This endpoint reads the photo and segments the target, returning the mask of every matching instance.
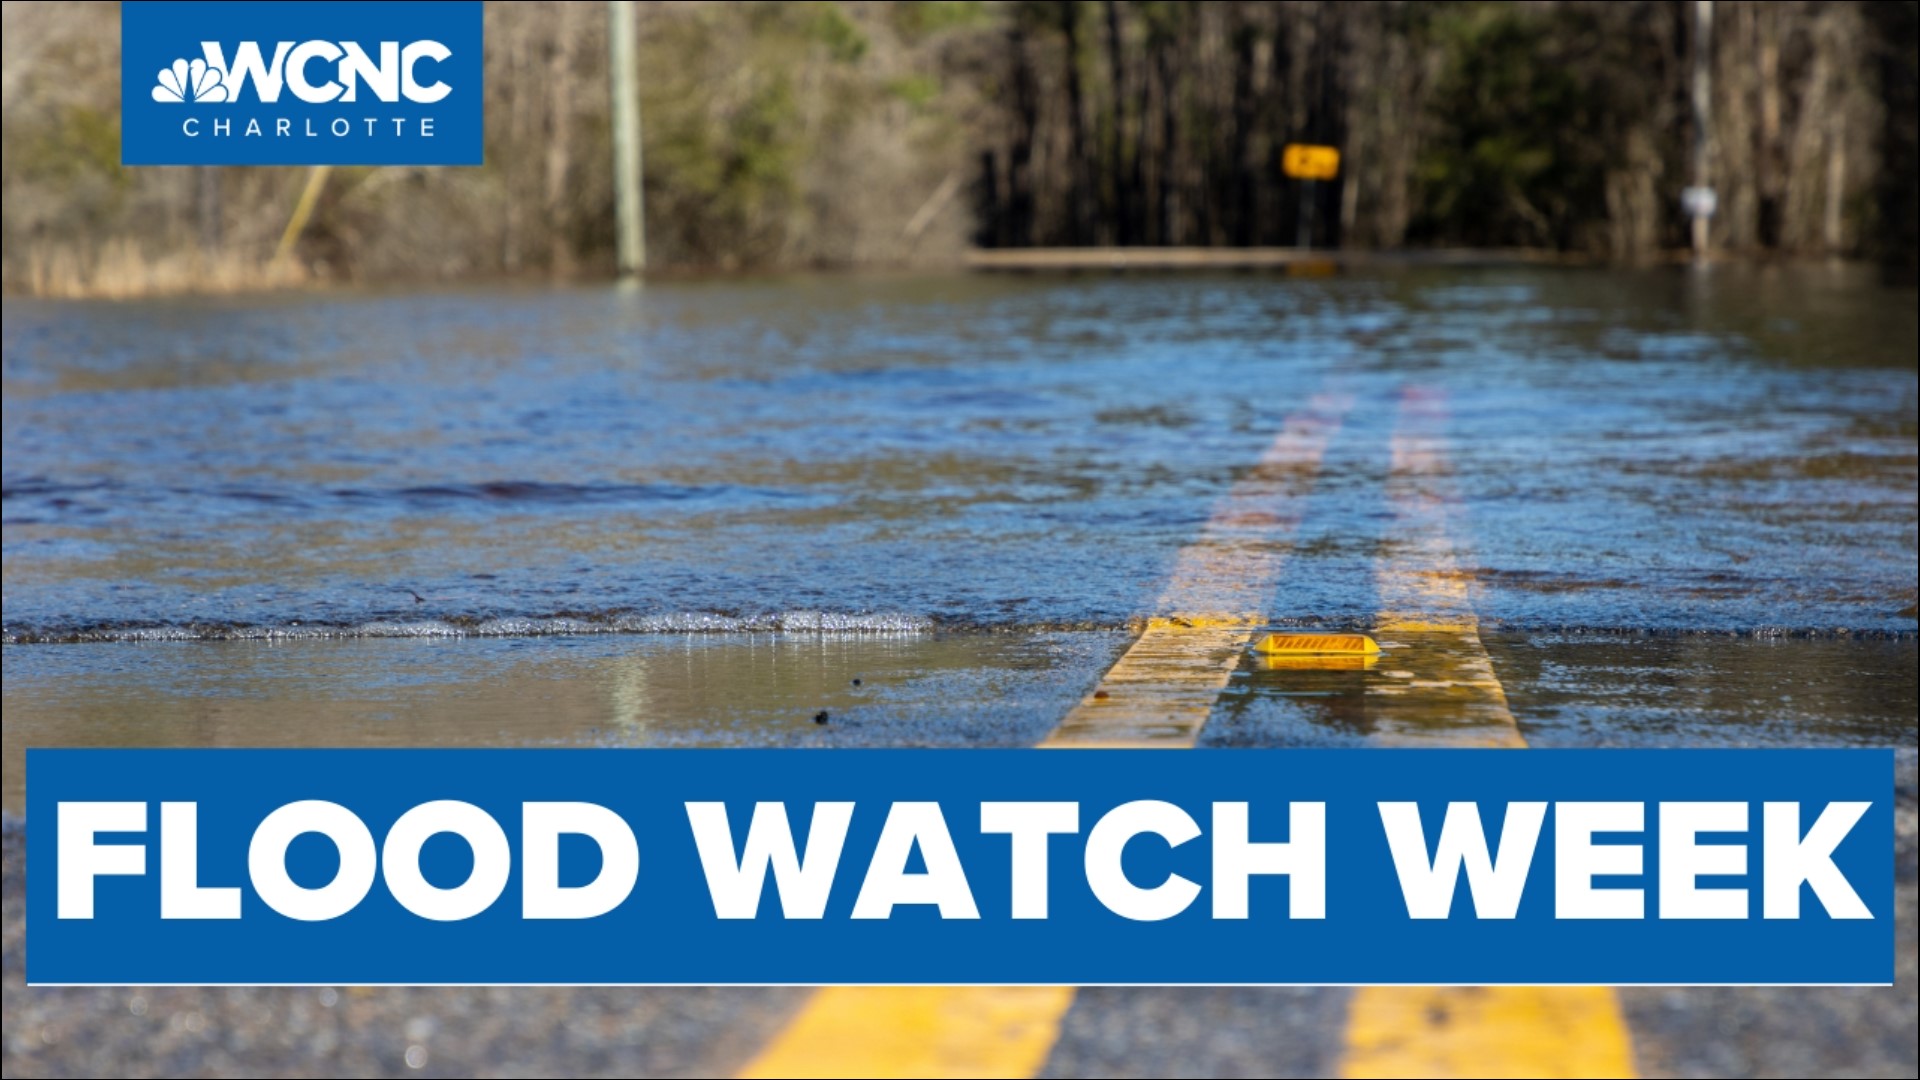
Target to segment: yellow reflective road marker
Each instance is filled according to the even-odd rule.
[[[1254,632],[1269,619],[1263,611],[1278,583],[1291,535],[1298,522],[1297,507],[1314,486],[1326,446],[1351,404],[1349,395],[1327,394],[1314,397],[1306,409],[1289,417],[1260,462],[1223,497],[1196,541],[1181,550],[1159,608],[1175,614],[1152,620],[1094,690],[1042,741],[1042,747],[1192,747]]]
[[[1291,633],[1267,634],[1254,643],[1254,651],[1267,655],[1336,656],[1370,656],[1380,653],[1379,645],[1365,634]]]
[[[1160,609],[1188,613],[1153,619],[1092,692],[1041,745],[1190,747],[1262,617],[1258,612],[1276,584],[1285,542],[1296,520],[1294,503],[1311,489],[1326,445],[1352,400],[1346,396],[1321,395],[1287,421],[1260,463],[1224,495],[1197,541],[1180,552]],[[831,987],[818,990],[788,1025],[740,1074],[745,1077],[908,1076],[1027,1077],[1040,1071],[1075,994],[1069,987]]]
[[[1389,560],[1378,575],[1383,607],[1376,629],[1382,653],[1367,675],[1367,710],[1381,745],[1525,747],[1479,634],[1466,575],[1458,569],[1446,529],[1447,479],[1441,436],[1445,402],[1436,396],[1411,392],[1403,396],[1388,487],[1396,521]],[[1365,987],[1354,991],[1339,1074],[1345,1077],[1630,1077],[1635,1074],[1628,1031],[1613,990],[1594,987]]]
[[[1378,661],[1379,653],[1344,655],[1314,654],[1257,654],[1252,659],[1249,669],[1259,671],[1302,670],[1326,671],[1371,669]]]

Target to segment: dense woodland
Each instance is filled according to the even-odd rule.
[[[658,3],[641,5],[641,79],[649,262],[658,271],[951,262],[967,246],[1292,244],[1307,211],[1316,244],[1374,248],[1469,245],[1544,248],[1628,261],[1657,258],[1687,243],[1679,192],[1691,182],[1693,61],[1704,48],[1711,88],[1705,164],[1719,199],[1712,245],[1734,256],[1870,256],[1912,268],[1916,250],[1916,54],[1920,3],[1716,0],[1710,38],[1701,40],[1693,1],[1176,3],[1136,0],[989,3]],[[114,293],[255,286],[274,279],[396,280],[608,273],[613,247],[606,5],[598,3],[488,4],[488,165],[475,169],[334,169],[290,260],[270,261],[308,174],[300,169],[122,169],[118,161],[118,14],[113,4],[9,3],[4,7],[3,259],[8,290]],[[1332,144],[1344,154],[1340,178],[1310,187],[1280,174],[1280,149],[1290,141]]]
[[[1316,242],[1371,247],[1433,244],[1520,245],[1639,259],[1687,243],[1678,194],[1688,184],[1695,4],[1650,0],[1524,4],[1315,3],[1022,3],[1005,25],[1007,83],[993,95],[1002,112],[984,150],[983,239],[993,244],[1268,244],[1293,242],[1302,198],[1311,197]],[[1876,201],[1883,177],[1911,215],[1915,4],[1729,3],[1713,4],[1708,172],[1720,198],[1714,241],[1735,251],[1852,252],[1901,211]],[[1345,153],[1344,176],[1313,190],[1278,175],[1279,147],[1289,142],[1330,143]],[[1889,136],[1905,145],[1905,178],[1887,175]]]

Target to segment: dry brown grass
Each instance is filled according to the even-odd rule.
[[[316,279],[302,264],[292,260],[275,261],[231,250],[208,253],[193,250],[150,256],[131,240],[115,240],[91,252],[68,247],[36,246],[28,251],[23,283],[28,294],[39,297],[125,299],[174,295],[215,295],[276,290],[311,285]]]

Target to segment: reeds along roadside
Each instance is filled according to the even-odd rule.
[[[149,255],[132,241],[120,240],[105,245],[96,252],[36,246],[26,254],[25,291],[39,297],[75,299],[84,298],[125,299],[164,295],[217,295],[296,287],[312,283],[315,278],[302,263],[259,258],[235,251],[204,252],[194,249]]]

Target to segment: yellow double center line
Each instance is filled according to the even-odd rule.
[[[1266,620],[1260,612],[1275,588],[1301,502],[1313,487],[1326,446],[1352,401],[1346,395],[1324,394],[1287,419],[1260,461],[1223,496],[1196,541],[1181,550],[1158,607],[1175,615],[1153,619],[1102,680],[1040,745],[1045,746],[1192,746],[1254,630]],[[816,992],[782,1032],[740,1073],[742,1077],[899,1076],[1029,1077],[1039,1071],[1058,1036],[1060,1022],[1074,998],[1072,987],[828,987]]]
[[[1301,503],[1314,485],[1327,442],[1351,403],[1344,395],[1323,395],[1288,420],[1260,463],[1223,498],[1197,541],[1182,551],[1161,601],[1161,611],[1099,683],[1041,744],[1048,747],[1191,747],[1255,631],[1270,620],[1261,610],[1276,590]],[[1401,396],[1387,489],[1395,520],[1377,577],[1382,606],[1375,627],[1384,655],[1363,674],[1376,743],[1403,746],[1525,746],[1478,632],[1466,573],[1459,567],[1447,525],[1451,500],[1442,437],[1444,398],[1414,391]],[[743,1072],[742,1076],[1032,1076],[1044,1065],[1074,994],[1070,987],[837,987],[820,990]],[[1340,1070],[1342,1076],[1632,1076],[1634,1064],[1615,994],[1600,988],[1394,988],[1359,988],[1352,999]]]

